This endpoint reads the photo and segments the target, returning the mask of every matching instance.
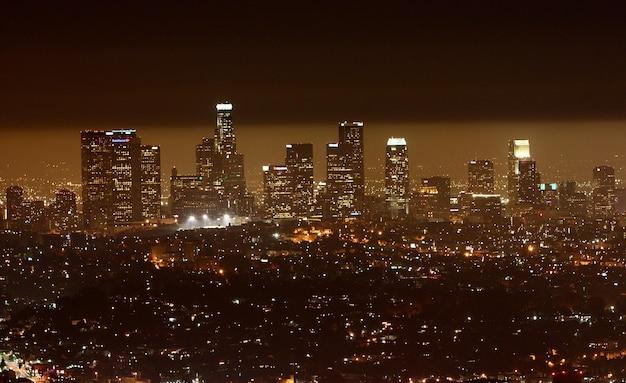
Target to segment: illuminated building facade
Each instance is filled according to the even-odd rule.
[[[332,218],[343,218],[359,216],[363,213],[365,193],[363,134],[363,122],[342,122],[339,126],[339,141],[335,143],[328,143],[326,147],[327,171],[327,196],[328,204],[327,215]]]
[[[519,185],[520,174],[519,165],[520,161],[530,159],[530,144],[528,139],[516,139],[514,140],[510,140],[508,144],[508,154],[507,158],[508,162],[507,175],[507,185],[509,204],[514,205],[520,203],[518,193],[520,188]]]
[[[517,200],[515,204],[532,206],[539,202],[539,192],[540,176],[536,169],[536,162],[531,159],[518,160],[518,173],[516,174],[518,187],[517,192]]]
[[[68,234],[78,229],[78,216],[76,198],[76,194],[69,190],[63,189],[57,192],[55,198],[52,208],[52,228],[61,234]]]
[[[404,138],[389,138],[387,142],[386,151],[385,181],[386,203],[391,218],[406,217],[409,212],[409,198],[410,194],[408,149]]]
[[[592,198],[592,211],[595,216],[609,216],[615,211],[615,172],[613,167],[607,166],[596,166],[593,170],[593,174],[592,183],[593,187]]]
[[[81,131],[81,167],[84,227],[89,230],[103,231],[109,226],[119,223],[139,222],[146,218],[160,218],[160,200],[161,196],[160,175],[160,150],[153,146],[145,146],[142,151],[141,141],[134,130],[113,130],[109,131]]]
[[[267,218],[276,219],[287,219],[295,217],[295,213],[292,209],[294,205],[292,197],[293,187],[292,178],[288,167],[283,165],[278,166],[274,165],[263,166],[263,175],[264,197],[265,214]]]
[[[217,125],[215,131],[215,144],[216,154],[214,166],[217,172],[214,185],[220,197],[222,207],[226,213],[237,214],[243,214],[245,209],[242,208],[243,202],[246,195],[246,185],[244,171],[244,155],[237,152],[235,134],[232,122],[232,115],[233,105],[229,103],[221,103],[216,105],[217,113]]]
[[[83,213],[84,228],[92,230],[104,230],[111,221],[111,194],[112,190],[110,172],[111,174],[111,137],[104,131],[81,131],[81,165]]]
[[[114,130],[106,132],[106,136],[110,136],[111,148],[111,172],[110,172],[112,191],[111,208],[111,217],[114,223],[136,222],[142,220],[141,175],[141,146],[140,139],[137,135],[135,130]]]
[[[185,222],[192,217],[200,217],[204,215],[213,214],[215,209],[209,194],[204,187],[203,177],[199,175],[179,175],[175,166],[172,170],[170,180],[170,199],[169,203],[171,211],[173,217],[179,218],[180,222]]]
[[[587,215],[587,197],[585,193],[577,191],[577,185],[575,181],[564,181],[559,184],[558,193],[559,209],[565,214],[576,216],[583,216]]]
[[[449,218],[450,214],[451,184],[449,177],[433,176],[434,177],[422,178],[418,193],[417,204],[416,208],[418,214],[424,218],[440,220]]]
[[[297,217],[307,217],[312,214],[314,185],[313,158],[313,145],[310,143],[299,143],[297,144],[286,144],[286,152],[285,163],[289,173],[292,195],[292,208],[293,214]]]
[[[143,145],[141,147],[141,189],[142,211],[142,217],[145,219],[161,219],[161,158],[159,146]]]
[[[26,218],[25,210],[23,205],[24,203],[23,188],[19,186],[14,185],[8,187],[6,190],[6,212],[8,227],[12,229],[20,229],[24,226]]]
[[[494,166],[492,161],[488,160],[471,160],[468,164],[468,185],[467,192],[474,194],[493,194],[495,190],[494,175]]]
[[[339,124],[339,143],[346,156],[347,164],[350,170],[350,175],[353,180],[353,190],[354,196],[351,214],[356,215],[363,214],[365,194],[365,176],[364,153],[364,126],[363,122],[349,122],[345,121]]]

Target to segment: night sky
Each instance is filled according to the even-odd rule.
[[[445,1],[420,2],[314,1],[307,2],[245,1],[196,2],[186,1],[59,1],[4,1],[0,6],[0,128],[2,132],[0,162],[19,168],[30,149],[38,151],[38,159],[63,160],[78,170],[80,129],[136,128],[144,143],[162,145],[164,171],[176,163],[183,171],[192,171],[194,145],[214,131],[216,102],[233,101],[235,129],[249,172],[262,164],[282,162],[286,142],[314,142],[317,163],[323,160],[324,143],[336,140],[338,121],[360,120],[366,123],[366,157],[371,165],[381,158],[387,136],[406,136],[415,173],[436,173],[444,154],[460,160],[458,172],[463,175],[465,162],[475,156],[504,160],[508,138],[531,138],[531,152],[539,163],[583,155],[610,163],[612,156],[626,154],[626,128],[626,7],[620,2],[589,2],[582,6],[571,2]],[[323,177],[323,169],[317,169],[315,177]]]

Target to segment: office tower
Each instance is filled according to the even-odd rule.
[[[422,178],[420,186],[418,190],[417,209],[418,214],[430,219],[448,219],[450,215],[450,209],[451,187],[450,178],[438,176],[432,176],[434,177]]]
[[[293,203],[292,195],[293,189],[293,184],[288,167],[283,165],[278,166],[274,165],[263,166],[263,175],[264,197],[265,214],[267,218],[276,219],[283,219],[294,218],[295,214],[292,209]]]
[[[488,160],[471,160],[468,164],[468,185],[467,192],[473,194],[493,194],[495,190],[494,183],[494,166],[492,161]]]
[[[518,204],[519,200],[518,194],[519,188],[519,162],[522,160],[530,160],[530,145],[529,140],[523,140],[517,139],[515,140],[510,140],[508,146],[508,158],[507,181],[509,204],[514,205]]]
[[[111,217],[114,223],[122,223],[142,221],[141,168],[141,148],[140,139],[136,134],[136,130],[113,130],[105,133],[111,138],[111,173],[110,171],[112,189],[111,208]]]
[[[111,180],[110,176],[111,168],[111,149],[110,136],[106,135],[106,131],[81,131],[81,163],[83,214],[84,226],[86,229],[97,230],[102,230],[106,228],[111,219]]]
[[[365,177],[364,173],[365,169],[364,160],[364,141],[363,130],[364,126],[363,122],[350,122],[345,121],[339,124],[339,143],[346,156],[347,166],[350,170],[350,176],[353,181],[353,204],[351,214],[356,215],[363,214],[365,191]]]
[[[144,219],[161,219],[161,171],[160,146],[142,145],[141,148],[141,189],[142,215]]]
[[[540,176],[536,169],[536,162],[531,159],[519,159],[518,164],[517,182],[518,184],[516,204],[525,205],[536,205],[539,201],[539,192]]]
[[[23,189],[19,186],[14,185],[8,187],[6,190],[6,210],[8,227],[12,229],[21,230],[24,226],[26,218],[25,210],[23,205],[24,203]]]
[[[198,175],[179,175],[177,169],[174,167],[171,172],[170,183],[170,199],[169,203],[172,216],[178,218],[181,223],[184,223],[192,217],[200,217],[211,214],[214,213],[209,196],[204,187],[202,176]]]
[[[584,192],[577,192],[577,185],[575,181],[565,181],[560,184],[558,189],[559,209],[565,214],[569,214],[577,216],[585,216],[587,213],[587,198]]]
[[[593,214],[597,216],[606,216],[613,213],[615,206],[615,172],[613,167],[607,166],[596,166],[593,170],[593,178],[592,183],[593,187],[592,196],[592,206]]]
[[[216,104],[217,114],[217,125],[215,131],[215,145],[216,157],[214,166],[217,172],[214,186],[220,198],[223,210],[228,213],[239,214],[243,213],[241,204],[246,197],[246,185],[244,171],[244,158],[243,154],[238,153],[236,147],[236,139],[232,122],[232,113],[233,105],[229,103]]]
[[[403,217],[408,215],[409,203],[409,194],[410,190],[409,183],[409,164],[407,144],[405,138],[389,138],[387,142],[386,153],[385,180],[386,202],[391,218]]]
[[[138,222],[161,214],[154,209],[160,209],[160,174],[160,155],[158,147],[146,146],[143,152],[140,140],[135,130],[113,130],[109,131],[81,131],[81,163],[84,227],[89,230],[105,230],[108,226],[120,223]],[[155,204],[158,198],[159,207],[153,206],[148,208],[148,202]],[[141,184],[144,179],[147,185]],[[147,204],[144,210],[144,200]],[[147,173],[142,175],[144,169]]]
[[[208,185],[213,185],[216,179],[216,174],[217,168],[215,140],[214,138],[203,138],[202,143],[196,146],[196,174],[202,176],[204,182]]]
[[[354,176],[349,158],[344,147],[339,143],[328,143],[326,148],[327,172],[327,181],[326,185],[327,189],[328,207],[328,211],[329,217],[336,218],[340,218],[349,217],[355,209],[355,197]]]
[[[293,214],[297,217],[307,217],[311,215],[313,203],[314,176],[313,169],[313,145],[309,143],[301,143],[297,144],[286,144],[286,154],[285,163],[289,173],[292,195],[292,208]]]
[[[327,211],[332,218],[343,218],[359,216],[363,213],[364,203],[364,161],[363,138],[363,122],[342,122],[339,126],[339,142],[327,144],[327,191],[328,207]]]
[[[55,200],[52,206],[52,225],[53,229],[62,234],[68,234],[78,229],[77,205],[76,202],[76,194],[69,190],[63,189],[57,192],[55,196]]]

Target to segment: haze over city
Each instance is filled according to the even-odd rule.
[[[332,141],[338,121],[364,120],[367,128],[366,160],[370,168],[383,159],[385,140],[389,135],[407,137],[414,174],[444,173],[456,178],[464,176],[464,162],[477,156],[504,161],[507,140],[516,137],[530,138],[540,169],[552,178],[590,179],[589,171],[577,168],[553,175],[540,164],[563,159],[577,161],[577,156],[603,163],[620,154],[625,114],[624,33],[619,3],[607,3],[573,7],[564,2],[500,3],[417,2],[391,6],[369,2],[299,4],[284,2],[202,4],[157,2],[90,4],[67,2],[62,5],[9,3],[2,5],[2,61],[0,65],[0,126],[5,144],[0,159],[19,174],[22,168],[37,176],[38,162],[20,160],[22,154],[34,149],[42,161],[64,161],[78,175],[78,131],[85,129],[135,128],[144,141],[163,145],[163,172],[175,165],[187,172],[193,168],[193,144],[213,133],[213,104],[227,100],[235,104],[234,124],[250,181],[260,180],[260,166],[279,161],[283,145],[289,142],[313,142],[315,147],[316,179],[323,179],[323,144]]]

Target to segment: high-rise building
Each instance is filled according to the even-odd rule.
[[[494,183],[494,169],[493,162],[489,160],[471,160],[468,164],[468,185],[467,192],[474,194],[493,194],[495,190]]]
[[[142,215],[144,219],[161,219],[161,171],[160,146],[142,145],[141,148],[141,187]]]
[[[134,130],[126,129],[124,130],[98,131],[81,131],[81,162],[83,194],[83,212],[85,228],[91,230],[105,230],[108,226],[119,223],[141,222],[144,218],[160,218],[160,151],[157,147],[145,146],[142,152],[141,141]]]
[[[52,228],[62,234],[68,234],[78,229],[76,194],[69,190],[63,189],[57,192],[55,198],[52,208]]]
[[[365,193],[363,122],[342,122],[339,126],[339,142],[327,144],[327,199],[329,203],[328,213],[334,218],[342,218],[358,216],[363,214]]]
[[[536,205],[539,201],[539,192],[540,176],[536,169],[536,162],[531,159],[520,159],[518,163],[517,184],[518,182],[517,197],[516,204],[523,205]]]
[[[514,140],[510,140],[508,144],[508,155],[507,184],[509,204],[514,205],[519,203],[518,191],[519,189],[519,162],[522,160],[530,160],[530,144],[528,139],[516,139]]]
[[[592,182],[593,188],[592,197],[592,201],[593,214],[597,216],[607,216],[613,213],[615,206],[615,172],[613,167],[607,166],[596,166],[593,170],[593,178]]]
[[[243,214],[242,207],[243,201],[246,197],[246,184],[244,172],[244,155],[237,152],[235,134],[232,122],[232,115],[233,105],[230,103],[221,103],[216,105],[217,113],[217,125],[215,131],[215,150],[216,154],[214,166],[216,170],[216,179],[214,183],[215,188],[220,197],[221,205],[226,213],[235,214]]]
[[[85,229],[98,230],[104,230],[111,221],[111,195],[112,191],[111,182],[111,162],[112,158],[111,137],[104,131],[81,131],[81,157],[83,216],[84,224]]]
[[[343,148],[351,175],[353,182],[354,203],[351,214],[356,215],[363,214],[365,194],[365,176],[364,153],[364,126],[363,122],[349,122],[345,121],[339,124],[339,143]]]
[[[24,203],[24,195],[23,188],[14,184],[6,189],[6,199],[7,221],[10,229],[20,229],[24,226],[26,218],[25,210],[23,205]]]
[[[292,208],[293,214],[297,217],[307,217],[311,215],[313,204],[314,181],[313,164],[313,145],[309,143],[300,143],[296,144],[286,144],[286,154],[285,163],[289,173],[292,195]]]
[[[558,191],[559,209],[565,214],[569,214],[577,216],[585,216],[587,213],[587,198],[584,192],[577,192],[577,185],[575,181],[563,181],[559,186]]]
[[[418,197],[416,201],[416,213],[426,218],[433,219],[448,219],[450,215],[451,183],[449,177],[435,176],[421,179],[421,184],[418,189]]]
[[[135,130],[130,129],[128,130],[113,130],[105,133],[111,138],[111,173],[110,171],[112,191],[111,212],[112,219],[114,223],[118,223],[137,222],[142,220],[141,170],[141,146],[140,139],[137,135]]]
[[[264,203],[266,217],[274,219],[287,219],[296,217],[293,209],[294,202],[292,198],[293,188],[293,184],[288,167],[283,165],[277,166],[273,164],[268,166],[263,166]]]
[[[204,182],[208,185],[213,185],[217,178],[217,160],[215,142],[215,138],[203,138],[202,143],[196,146],[196,174],[202,176]]]
[[[328,143],[326,147],[327,173],[326,192],[329,206],[328,209],[329,218],[340,218],[350,216],[356,205],[355,198],[354,176],[349,158],[344,147],[339,143]]]
[[[389,138],[387,142],[386,153],[385,180],[386,201],[389,213],[392,218],[404,217],[408,215],[410,190],[409,181],[409,164],[407,144],[405,138]]]
[[[205,189],[202,176],[198,175],[179,175],[175,166],[172,170],[170,180],[170,199],[169,203],[172,216],[180,219],[181,223],[191,218],[200,217],[210,214],[213,219],[215,207],[211,205],[212,201]]]

